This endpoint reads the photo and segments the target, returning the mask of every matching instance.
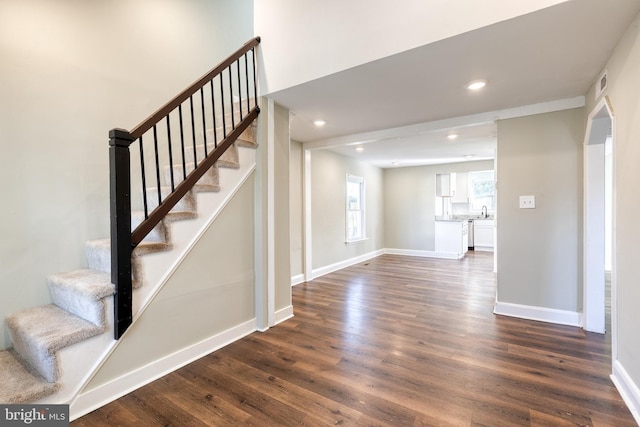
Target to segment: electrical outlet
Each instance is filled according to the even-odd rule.
[[[519,201],[519,207],[522,209],[535,209],[535,196],[531,195],[529,196],[520,196]]]

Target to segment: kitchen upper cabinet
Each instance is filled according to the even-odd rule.
[[[456,173],[451,173],[449,174],[436,174],[436,197],[454,197],[456,192]]]
[[[468,184],[468,173],[455,173],[455,192],[451,199],[452,203],[469,203]]]
[[[495,220],[491,219],[486,219],[482,220],[474,220],[474,249],[481,251],[494,251],[494,245]]]

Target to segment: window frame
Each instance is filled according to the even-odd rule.
[[[349,174],[347,174],[345,184],[345,244],[351,244],[367,240],[366,231],[366,182],[363,177]],[[359,209],[350,209],[350,195],[349,188],[350,184],[354,184],[359,185],[358,197],[359,199]],[[350,225],[350,217],[352,212],[359,212],[360,232],[358,235],[353,235]]]
[[[469,206],[468,210],[470,214],[477,214],[481,212],[481,208],[479,209],[474,209],[474,205],[473,200],[475,194],[473,190],[473,185],[472,185],[474,181],[472,177],[474,174],[478,174],[491,172],[493,175],[492,184],[492,188],[491,203],[487,205],[487,213],[494,213],[496,208],[495,179],[495,170],[489,169],[488,170],[468,171],[468,188]]]

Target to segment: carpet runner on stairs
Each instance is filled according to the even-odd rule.
[[[107,323],[104,299],[114,295],[115,288],[110,279],[110,242],[108,238],[86,242],[85,249],[88,268],[55,274],[47,277],[52,304],[26,309],[6,317],[6,324],[14,347],[0,352],[0,403],[5,404],[35,402],[57,392],[62,375],[57,356],[58,350],[102,333],[113,333],[105,330]],[[158,225],[134,251],[132,260],[134,287],[141,286],[145,280],[142,276],[141,259],[142,255],[171,249],[170,221],[190,219],[197,215],[195,192],[215,192],[220,191],[218,167],[239,168],[238,146],[256,148],[254,123],[243,134],[202,178],[190,193],[174,207],[165,220]],[[136,227],[144,218],[143,212],[132,212],[132,228]],[[148,189],[149,200],[156,200],[155,205],[151,202],[149,212],[157,205],[157,188]],[[173,165],[174,176],[183,177],[182,165]],[[187,170],[193,170],[193,156],[185,158]],[[163,198],[168,193],[168,189],[161,188]],[[204,154],[204,145],[195,148]],[[171,167],[167,167],[164,174],[169,175]]]

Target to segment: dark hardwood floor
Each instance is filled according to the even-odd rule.
[[[609,339],[601,335],[586,333],[581,329],[493,315],[495,287],[491,253],[470,253],[462,260],[441,260],[385,255],[292,288],[295,317],[263,333],[256,333],[230,345],[71,423],[75,426],[167,426],[226,425],[285,426],[307,425],[464,426],[637,426],[609,378],[611,368]]]

